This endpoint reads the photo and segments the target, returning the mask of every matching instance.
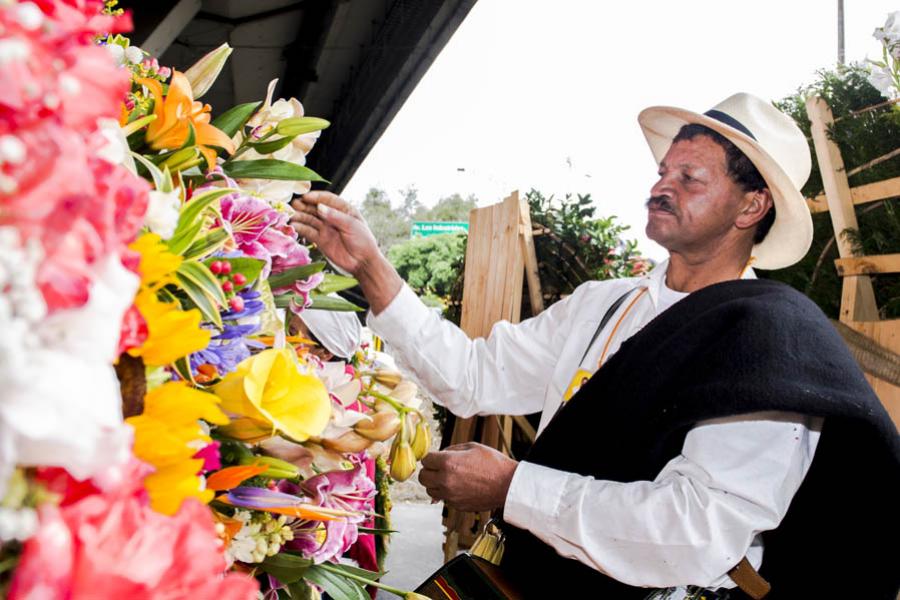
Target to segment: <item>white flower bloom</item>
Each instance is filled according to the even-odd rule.
[[[136,46],[128,46],[124,51],[125,57],[129,63],[137,64],[140,63],[144,58],[144,54],[140,48]]]
[[[8,290],[0,297],[0,391],[0,497],[14,465],[65,467],[75,478],[84,479],[129,458],[131,442],[131,429],[123,423],[119,387],[112,365],[119,340],[121,317],[131,302],[139,282],[137,277],[122,266],[118,256],[109,256],[99,267],[86,305],[78,309],[62,310],[46,317],[43,300],[34,284],[34,275],[41,254],[32,247],[19,248],[17,232],[8,228],[0,231],[0,289]]]
[[[23,142],[17,137],[11,134],[8,134],[0,136],[0,164],[6,163],[17,164],[21,164],[26,157],[27,151]]]
[[[167,192],[162,192],[155,190],[149,191],[149,203],[144,222],[150,231],[158,235],[163,239],[169,239],[174,233],[179,217],[180,199],[178,189]]]
[[[302,104],[295,98],[280,99],[272,103],[272,98],[278,79],[271,81],[268,87],[266,100],[261,108],[248,123],[253,129],[253,136],[261,137],[275,128],[282,119],[305,116]],[[305,181],[283,181],[254,179],[238,180],[240,187],[272,203],[279,202],[289,202],[294,194],[304,194],[310,190],[311,184]],[[262,155],[251,149],[242,154],[237,160],[257,160],[267,158],[272,158],[303,166],[306,164],[305,156],[313,147],[321,132],[317,131],[298,136],[282,149],[270,154]],[[240,144],[242,138],[238,135],[235,141]]]
[[[880,92],[884,96],[889,99],[894,99],[900,97],[900,93],[895,84],[891,72],[886,68],[872,66],[869,76],[867,78],[868,82]]]
[[[105,46],[112,56],[115,62],[115,64],[120,66],[125,64],[126,59],[125,50],[122,46],[112,43],[114,44],[108,44]]]
[[[36,532],[38,525],[38,519],[36,511],[32,508],[25,507],[16,509],[0,506],[0,542],[13,540],[24,541],[30,537]]]
[[[900,41],[900,11],[894,11],[888,15],[887,19],[884,26],[881,31],[882,37],[875,36],[882,41],[887,42],[887,45],[890,46]]]
[[[23,2],[17,6],[16,15],[16,19],[23,28],[30,31],[37,30],[42,24],[44,20],[44,15],[40,8],[32,2]]]

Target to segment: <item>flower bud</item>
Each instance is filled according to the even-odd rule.
[[[413,404],[417,394],[418,389],[415,383],[408,380],[404,380],[397,384],[390,393],[390,397],[405,405],[410,406]]]
[[[396,481],[405,481],[412,475],[416,467],[416,459],[409,442],[402,441],[395,445],[391,453],[391,460],[390,475]]]
[[[392,407],[372,413],[370,420],[362,420],[357,423],[354,430],[360,435],[368,439],[375,441],[382,441],[387,439],[396,434],[400,426],[400,419],[398,414]]]
[[[335,439],[323,439],[322,444],[325,448],[339,452],[346,452],[357,453],[367,449],[372,445],[373,441],[362,436],[351,430]]]
[[[411,445],[414,455],[417,460],[421,460],[429,452],[431,444],[431,434],[427,423],[424,418],[420,416],[415,428],[415,433]]]
[[[373,376],[375,381],[390,388],[393,388],[399,384],[402,380],[402,376],[399,372],[384,370],[376,370]]]
[[[324,119],[313,117],[289,117],[278,122],[275,130],[277,134],[286,137],[293,137],[316,131],[322,130],[330,126],[330,122]]]
[[[202,96],[210,89],[220,73],[225,63],[233,50],[226,42],[217,48],[206,54],[187,70],[184,74],[190,84],[194,99],[196,100]]]

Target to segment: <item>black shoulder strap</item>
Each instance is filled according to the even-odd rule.
[[[593,335],[582,356],[578,364],[581,365],[584,361],[589,351],[601,333],[612,317],[628,296],[638,288],[631,288],[615,300],[604,315],[600,322],[598,327]]]

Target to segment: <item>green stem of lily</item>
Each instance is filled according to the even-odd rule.
[[[226,160],[225,164],[229,163],[245,152],[251,147],[249,143],[249,138],[245,137],[242,141],[240,145],[233,155]],[[259,140],[256,140],[256,143],[262,142],[266,140],[276,133],[274,128],[262,136]]]
[[[318,566],[324,570],[328,571],[340,576],[355,580],[368,586],[369,585],[379,588],[401,597],[408,595],[408,591],[403,590],[375,581],[367,579],[361,576],[357,575],[332,567],[326,563],[322,563]]]
[[[412,410],[401,403],[390,397],[370,389],[366,392],[369,395],[387,403],[400,413],[402,418],[406,413]]]

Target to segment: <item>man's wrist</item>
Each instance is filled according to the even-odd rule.
[[[376,252],[372,257],[362,260],[359,266],[353,274],[359,283],[366,298],[369,302],[371,311],[376,315],[383,311],[397,295],[402,287],[403,281],[394,268],[380,252]]]

